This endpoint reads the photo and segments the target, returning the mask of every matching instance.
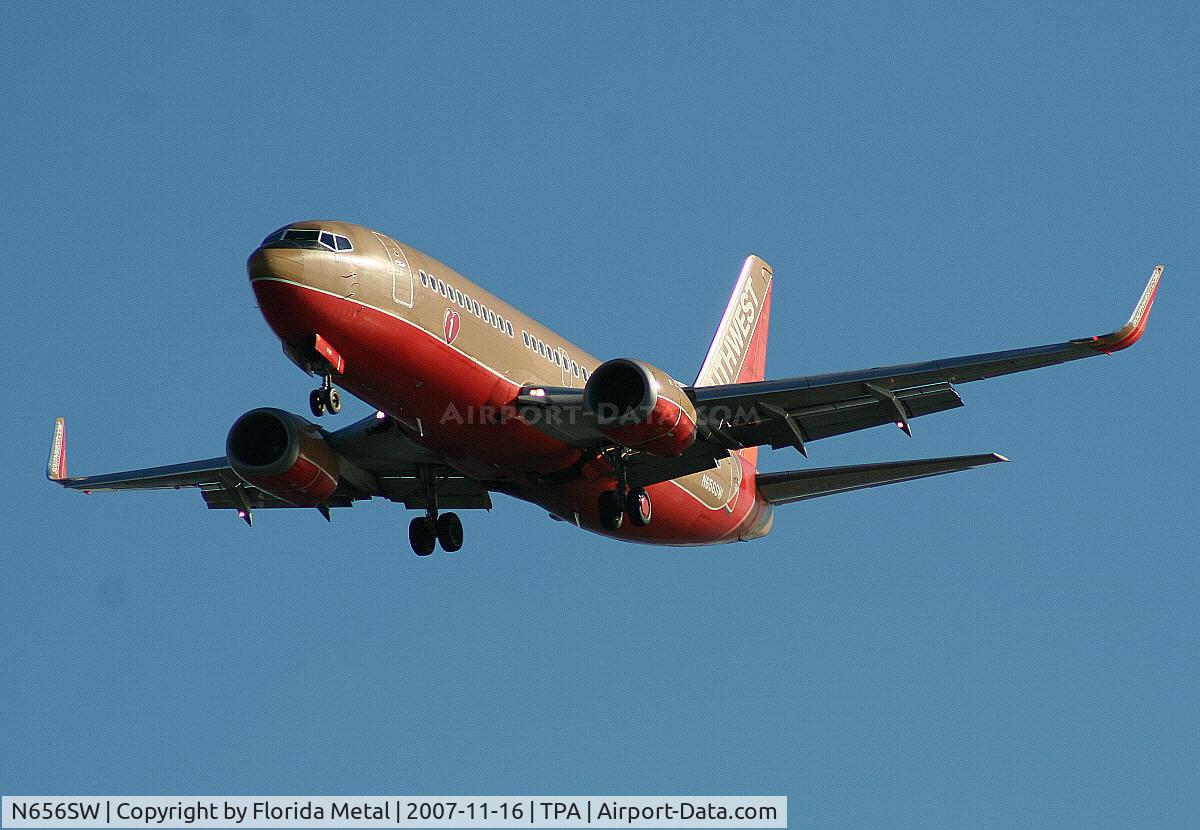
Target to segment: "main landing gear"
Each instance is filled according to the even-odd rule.
[[[616,471],[618,481],[616,489],[602,492],[598,500],[598,511],[601,524],[606,530],[615,531],[620,529],[626,516],[633,527],[644,527],[650,524],[652,513],[652,506],[649,494],[644,487],[628,488],[623,454],[615,453],[608,455],[608,459]]]
[[[429,556],[439,542],[444,551],[449,552],[457,551],[462,547],[464,539],[464,531],[460,518],[454,512],[439,514],[437,505],[435,477],[429,467],[422,467],[421,472],[426,488],[426,516],[412,519],[409,529],[410,546],[418,556]]]
[[[464,532],[462,524],[457,514],[451,512],[435,516],[418,517],[412,520],[409,529],[409,538],[413,551],[419,556],[426,556],[432,554],[438,542],[446,552],[453,552],[461,549],[464,539]]]
[[[599,497],[598,509],[602,526],[609,531],[619,530],[627,516],[632,527],[644,527],[650,524],[652,516],[652,504],[648,493],[645,488],[638,487],[629,490],[615,489],[602,492]]]
[[[314,416],[320,417],[327,411],[331,414],[335,415],[339,413],[342,405],[339,391],[333,387],[331,374],[327,373],[322,376],[322,383],[321,387],[312,391],[309,397],[310,409]]]

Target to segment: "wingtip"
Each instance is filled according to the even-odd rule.
[[[55,422],[51,449],[48,460],[46,473],[49,480],[57,482],[63,481],[67,478],[65,426],[65,418],[59,417]]]
[[[1144,334],[1160,283],[1164,267],[1161,263],[1154,267],[1150,278],[1132,314],[1126,324],[1114,332],[1083,341],[1092,349],[1109,354],[1125,349],[1135,344]]]
[[[992,458],[997,462],[1003,462],[1007,463],[1012,460],[1007,457],[998,453],[992,453]]]

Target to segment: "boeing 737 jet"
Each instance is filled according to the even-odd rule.
[[[64,419],[56,421],[47,476],[65,488],[87,491],[197,487],[209,508],[230,509],[251,525],[255,510],[308,507],[329,518],[331,510],[378,496],[423,512],[409,524],[410,545],[419,556],[463,546],[463,526],[454,510],[491,509],[493,492],[538,504],[554,518],[619,540],[664,545],[700,545],[757,539],[771,530],[775,505],[962,470],[1008,460],[996,453],[767,473],[756,471],[758,447],[792,448],[804,455],[815,440],[891,423],[910,434],[912,419],[963,405],[955,385],[1126,349],[1143,334],[1163,269],[1157,265],[1128,323],[1113,333],[1049,345],[854,371],[766,380],[764,374],[773,283],[772,267],[754,255],[746,259],[698,375],[689,385],[644,360],[625,357],[601,361],[427,255],[374,230],[339,221],[302,221],[270,233],[248,259],[248,277],[262,313],[293,364],[321,381],[308,400],[314,418],[341,410],[340,388],[374,407],[376,414],[335,431],[279,408],[256,408],[235,420],[221,456],[195,462],[96,476],[67,475]]]

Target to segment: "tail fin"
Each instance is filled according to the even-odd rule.
[[[762,380],[764,376],[773,277],[771,267],[757,256],[751,255],[745,261],[733,292],[696,380],[694,386],[709,386]]]
[[[745,261],[725,311],[694,384],[698,387],[764,380],[773,278],[772,268],[756,255],[749,255]],[[738,451],[752,464],[757,460],[757,446]]]

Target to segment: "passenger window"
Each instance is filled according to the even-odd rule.
[[[427,274],[422,270],[419,271],[419,276],[421,284],[426,287],[428,286],[428,281]]]

